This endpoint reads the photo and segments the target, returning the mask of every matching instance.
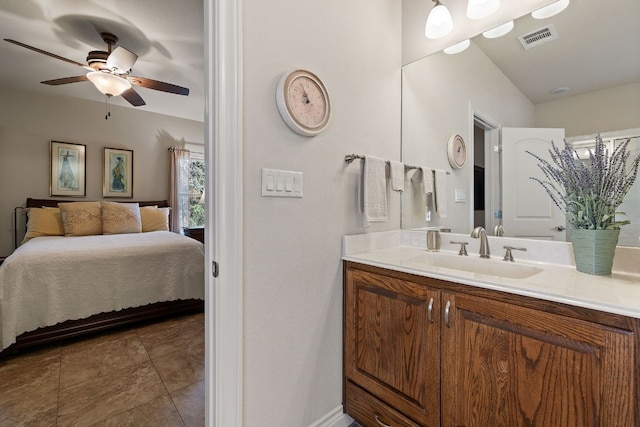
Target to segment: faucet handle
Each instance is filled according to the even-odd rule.
[[[450,241],[450,244],[459,244],[461,245],[460,248],[458,255],[463,256],[468,256],[467,250],[466,249],[466,245],[469,243],[465,241]]]
[[[503,261],[509,261],[513,263],[514,259],[512,255],[512,250],[527,251],[527,249],[525,248],[521,248],[509,246],[503,246],[503,247],[506,251],[504,256]]]

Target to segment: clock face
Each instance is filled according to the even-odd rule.
[[[294,131],[305,136],[313,136],[325,129],[329,121],[331,112],[329,98],[326,90],[319,78],[312,73],[302,70],[297,70],[291,73],[285,74],[278,85],[277,96],[278,107],[281,115],[286,124]]]
[[[448,159],[450,163],[453,168],[461,168],[465,164],[466,158],[466,147],[465,143],[463,139],[460,135],[453,135],[449,140],[447,145],[447,149]]]

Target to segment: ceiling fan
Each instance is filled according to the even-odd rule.
[[[3,39],[8,42],[86,69],[88,72],[84,75],[63,78],[44,81],[40,82],[49,85],[60,85],[90,80],[95,85],[97,89],[108,97],[120,95],[132,105],[137,106],[147,105],[140,95],[133,89],[132,85],[185,96],[189,94],[189,89],[184,87],[143,77],[133,76],[129,74],[138,56],[134,53],[121,46],[113,47],[118,41],[118,37],[110,33],[103,32],[99,34],[107,45],[107,51],[89,51],[85,64],[75,61],[11,39]]]

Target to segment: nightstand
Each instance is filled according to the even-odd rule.
[[[204,227],[184,227],[183,230],[185,236],[190,237],[203,243],[204,245]]]

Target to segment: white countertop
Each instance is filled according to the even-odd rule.
[[[343,260],[356,262],[417,275],[557,302],[636,318],[640,318],[640,273],[633,271],[616,271],[606,276],[592,275],[580,272],[567,260],[566,247],[571,244],[552,242],[536,242],[499,238],[490,238],[490,247],[493,251],[492,258],[486,262],[502,262],[503,251],[500,243],[525,246],[532,249],[525,252],[514,251],[515,265],[541,267],[542,271],[527,278],[508,278],[435,266],[415,261],[428,252],[420,243],[425,241],[420,233],[403,231],[393,231],[343,237]],[[458,249],[448,244],[449,240],[462,239],[469,242],[468,251],[470,257],[478,257],[477,240],[464,235],[443,235],[442,256],[457,256]],[[621,260],[622,265],[640,264],[639,250],[623,250],[615,254],[625,258],[632,256],[632,260]],[[537,252],[541,258],[552,257],[563,263],[542,262],[535,259]]]

